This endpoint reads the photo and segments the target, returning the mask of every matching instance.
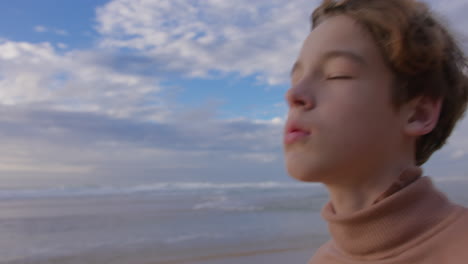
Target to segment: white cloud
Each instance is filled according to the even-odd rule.
[[[269,84],[285,84],[288,78],[288,72],[308,31],[310,14],[320,1],[314,0],[284,1],[280,0],[266,1],[257,1],[241,0],[232,2],[211,0],[202,1],[164,0],[145,1],[141,0],[115,0],[97,10],[98,31],[104,36],[101,42],[101,46],[118,48],[123,47],[143,51],[154,59],[166,62],[169,68],[185,72],[188,76],[203,77],[209,76],[211,72],[230,73],[237,73],[242,76],[253,75]],[[464,13],[468,5],[465,0],[456,0],[448,2],[427,0],[432,8],[448,19],[456,31],[465,33],[468,22],[468,18]]]
[[[60,42],[61,43],[58,43],[56,44],[58,48],[63,49],[69,48],[67,47],[69,46],[65,44]]]
[[[214,71],[222,73],[237,73],[242,76],[255,75],[261,80],[271,84],[278,84],[286,82],[291,65],[310,27],[308,18],[317,1],[304,0],[289,2],[280,0],[255,2],[243,0],[233,2],[212,0],[208,1],[159,0],[151,1],[115,0],[97,10],[98,30],[104,37],[100,44],[104,47],[130,48],[142,51],[156,59],[164,61],[172,69],[183,71],[190,76],[207,76]]]
[[[30,172],[34,173],[38,172],[47,173],[88,173],[92,172],[92,168],[84,166],[72,166],[60,164],[54,164],[40,163],[28,161],[28,163],[20,162],[16,163],[12,163],[0,162],[0,172]]]
[[[161,89],[157,77],[134,72],[128,67],[135,59],[139,62],[140,58],[130,57],[119,58],[119,54],[107,53],[102,50],[90,51],[74,50],[61,54],[49,43],[36,44],[3,40],[0,44],[0,143],[3,147],[0,151],[0,171],[13,175],[19,174],[37,178],[54,176],[61,181],[64,173],[81,177],[109,176],[123,174],[132,175],[134,170],[150,178],[150,171],[176,170],[180,176],[183,170],[192,169],[208,170],[238,167],[255,170],[255,164],[269,163],[278,158],[280,151],[279,146],[281,129],[276,118],[264,123],[247,120],[233,120],[223,121],[215,119],[216,108],[189,109],[180,107],[159,96]],[[278,174],[284,173],[280,168]]]
[[[275,117],[269,120],[253,120],[254,123],[261,124],[266,124],[277,125],[281,126],[284,125],[285,121],[285,119],[281,117]]]
[[[234,154],[230,156],[233,159],[237,159],[249,161],[253,162],[266,163],[271,163],[277,161],[280,157],[281,156],[277,154],[279,153],[247,153],[243,154]]]
[[[431,8],[437,15],[441,17],[443,23],[447,25],[454,32],[457,39],[464,50],[464,51],[468,53],[468,32],[465,30],[468,26],[468,16],[466,16],[466,10],[468,10],[468,2],[464,0],[441,1],[431,0],[424,0],[424,2],[428,3]]]
[[[7,105],[36,104],[47,104],[49,108],[70,111],[87,111],[104,113],[118,117],[127,117],[145,112],[149,115],[156,116],[150,111],[160,109],[156,98],[152,107],[142,105],[148,95],[157,94],[160,90],[158,80],[151,76],[146,76],[124,72],[120,72],[104,62],[100,61],[106,59],[102,54],[94,51],[74,51],[61,55],[57,53],[53,46],[48,43],[34,44],[22,42],[5,41],[0,43],[0,103]]]
[[[49,30],[45,27],[40,25],[38,25],[34,27],[34,31],[40,33],[46,32]]]
[[[456,150],[453,154],[452,152],[451,158],[454,159],[459,159],[466,155],[465,151],[461,150]]]
[[[283,84],[287,82],[290,67],[309,29],[309,15],[319,0],[284,1],[280,0],[265,1],[185,0],[115,0],[97,10],[97,30],[103,36],[99,43],[103,49],[59,51],[55,49],[67,49],[66,44],[30,43],[0,40],[0,110],[1,156],[0,171],[55,174],[73,173],[93,177],[101,174],[130,176],[139,174],[159,177],[177,169],[180,176],[190,168],[189,178],[196,169],[199,175],[233,176],[255,174],[259,168],[270,171],[258,175],[270,178],[273,172],[283,176],[281,157],[281,136],[284,119],[285,103],[278,103],[273,106],[268,120],[220,120],[216,118],[217,106],[204,106],[197,109],[185,108],[160,96],[162,89],[157,75],[141,73],[155,68],[160,76],[172,71],[181,72],[190,76],[206,77],[215,74],[237,73],[242,76],[252,75],[269,84]],[[463,121],[444,149],[445,157],[463,165],[468,151],[467,122]],[[466,17],[461,11],[466,4],[458,1],[432,3],[459,28],[463,29],[468,25]],[[37,25],[34,31],[65,35],[68,31]],[[119,48],[130,48],[137,52],[119,53]]]
[[[58,35],[66,36],[70,34],[65,30],[61,29],[55,29],[54,32]]]
[[[281,155],[280,139],[281,126],[270,124],[258,124],[248,120],[228,121],[216,120],[201,116],[189,120],[174,116],[173,122],[142,122],[131,119],[118,119],[95,113],[82,113],[62,112],[54,110],[35,110],[25,106],[2,106],[0,110],[0,143],[2,147],[0,151],[0,171],[6,175],[22,173],[36,179],[55,176],[61,183],[64,178],[63,173],[72,174],[82,180],[99,179],[104,176],[113,177],[138,177],[157,178],[164,177],[169,170],[176,174],[178,180],[182,177],[189,177],[196,172],[203,174],[212,179],[218,177],[225,180],[228,175],[241,173],[235,180],[244,179],[259,169],[274,169],[274,173],[264,175],[271,177],[285,174],[281,163],[277,163]],[[222,171],[215,174],[209,170]],[[184,176],[188,170],[192,171]]]
[[[42,25],[38,25],[33,28],[35,32],[40,33],[44,33],[51,32],[58,35],[65,36],[69,35],[68,31],[62,29],[50,28],[46,27]]]
[[[468,133],[465,132],[468,131],[468,119],[465,118],[459,122],[454,131],[449,139],[448,139],[446,148],[444,146],[444,150],[453,160],[458,160],[466,156],[468,152]]]

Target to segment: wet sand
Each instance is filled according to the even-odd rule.
[[[245,264],[272,263],[270,264],[298,263],[302,263],[306,264],[313,254],[316,249],[292,248],[287,249],[281,249],[258,251],[243,252],[234,254],[216,255],[201,257],[190,259],[185,259],[168,261],[148,263],[149,264],[220,264],[236,264],[240,263]]]
[[[313,238],[293,240],[286,241],[292,246],[287,248],[277,247],[266,245],[253,245],[245,244],[232,247],[222,247],[204,248],[203,250],[189,249],[182,251],[175,252],[169,249],[165,255],[150,247],[120,250],[105,249],[85,252],[70,256],[27,259],[12,261],[0,262],[2,264],[74,264],[82,263],[91,264],[162,264],[252,264],[264,263],[273,264],[282,264],[286,263],[291,264],[306,264],[316,250],[327,238],[322,236]]]

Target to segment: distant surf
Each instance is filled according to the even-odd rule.
[[[143,184],[131,186],[114,186],[94,185],[72,186],[62,186],[50,188],[32,189],[0,189],[0,199],[17,199],[40,198],[78,197],[123,195],[142,194],[162,194],[196,192],[208,191],[213,192],[219,191],[266,190],[276,190],[305,189],[317,186],[317,184],[278,182],[254,182],[232,183],[195,182],[167,182]]]

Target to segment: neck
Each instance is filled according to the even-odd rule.
[[[389,188],[393,188],[392,184],[399,181],[399,177],[402,176],[402,172],[411,167],[415,167],[414,162],[408,161],[404,161],[379,169],[373,169],[368,166],[363,170],[360,170],[359,173],[345,173],[347,181],[343,180],[335,183],[324,183],[329,193],[330,201],[333,206],[333,209],[337,215],[344,214],[349,214],[369,207],[385,193],[385,192],[390,191]]]
[[[347,255],[355,256],[364,261],[352,263],[390,263],[383,260],[400,254],[422,242],[421,238],[427,238],[433,236],[439,232],[443,226],[450,225],[462,211],[462,207],[456,206],[449,201],[446,196],[435,189],[430,178],[421,175],[422,171],[418,167],[414,166],[401,175],[411,176],[406,179],[416,179],[402,189],[391,194],[368,208],[349,214],[336,214],[330,201],[322,208],[321,215],[327,222],[330,233],[333,239],[331,251],[337,249]]]

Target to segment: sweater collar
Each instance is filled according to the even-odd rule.
[[[436,225],[449,215],[454,206],[441,192],[437,191],[429,177],[421,177],[421,169],[413,167],[402,172],[399,180],[377,199],[375,203],[369,207],[348,215],[335,214],[332,203],[328,202],[322,210],[321,215],[328,223],[330,233],[337,247],[347,254],[358,256],[366,256],[379,255],[392,251],[403,244],[421,235]]]

